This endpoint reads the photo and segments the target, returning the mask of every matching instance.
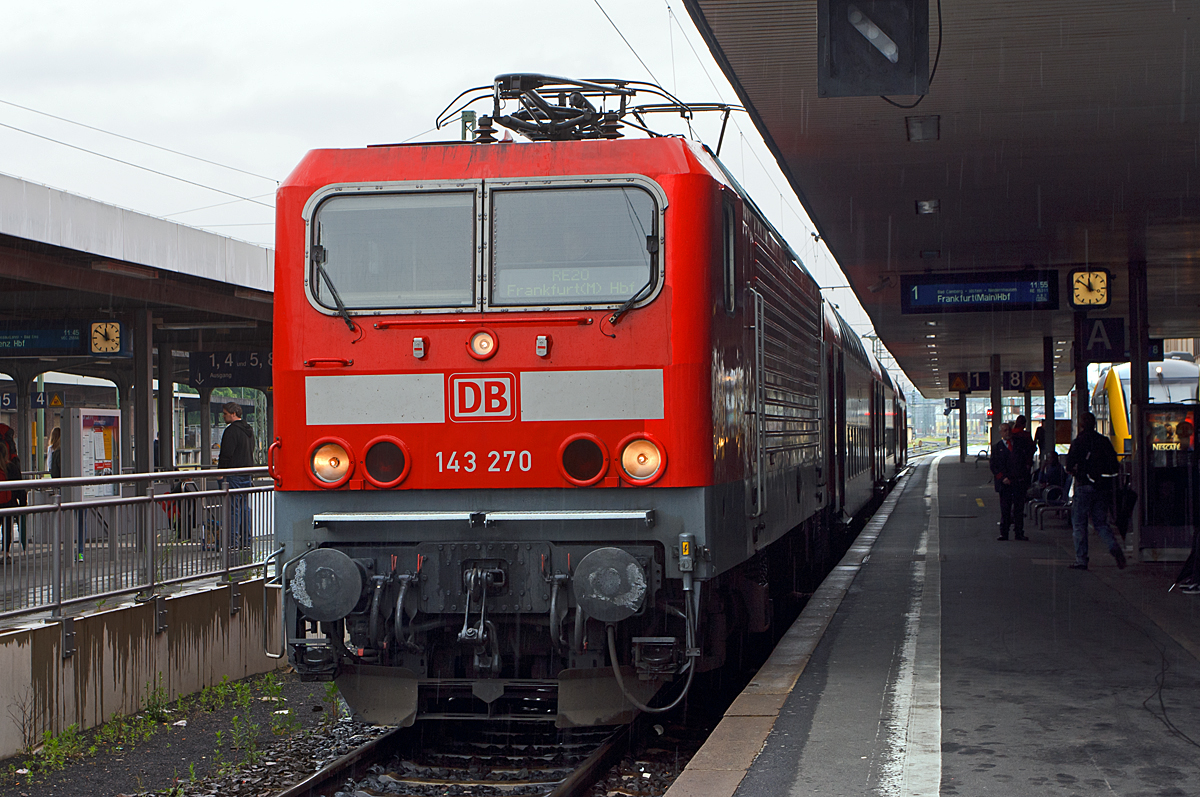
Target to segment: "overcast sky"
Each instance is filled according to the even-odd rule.
[[[490,83],[495,74],[526,71],[574,77],[609,77],[655,81],[688,102],[738,101],[677,0],[443,0],[439,2],[352,0],[342,3],[253,0],[207,2],[196,6],[141,0],[112,0],[108,3],[43,1],[5,5],[5,44],[0,50],[0,172],[266,246],[274,246],[273,190],[309,149],[458,137],[458,129],[431,132],[436,116],[462,89]],[[722,158],[788,240],[823,287],[847,284],[822,244],[814,244],[809,221],[744,113],[727,131]],[[19,108],[14,104],[260,175],[256,177],[171,154]],[[860,333],[869,332],[869,322],[848,289],[825,291]],[[715,148],[720,122],[715,114],[692,125],[701,138]],[[119,160],[226,192],[221,193],[130,166]]]

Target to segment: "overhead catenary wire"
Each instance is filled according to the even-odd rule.
[[[724,93],[707,68],[706,64],[697,51],[685,29],[673,13],[670,5],[669,0],[664,0],[670,16],[680,31],[683,39],[693,54],[702,72],[713,88],[718,98],[723,102],[725,101]],[[781,198],[781,204],[803,225],[811,224],[811,220],[807,220],[795,211],[791,203],[785,200],[784,193],[771,177],[770,173],[759,159],[765,175],[779,194]],[[816,240],[811,242],[814,260],[824,261],[826,259],[818,249]],[[735,116],[731,121],[745,144],[745,133]],[[742,172],[745,176],[744,157],[744,148]],[[835,274],[839,271],[835,268]]]
[[[690,38],[671,8],[669,0],[664,0],[670,20],[675,23],[705,76],[720,99],[724,102],[724,94],[706,67],[705,63],[693,45]],[[801,225],[811,224],[811,219],[807,222],[785,199],[782,191],[752,146],[751,153],[758,162],[763,173],[781,198],[781,205],[787,208]],[[656,82],[661,83],[625,36],[617,25],[598,0],[593,0],[615,31],[641,64]],[[744,155],[747,142],[745,133],[735,117],[732,122],[738,132],[741,154],[741,172],[744,178],[746,172]],[[817,240],[811,242],[814,260],[820,260],[824,265],[826,258],[818,251]],[[845,278],[834,260],[834,272],[838,277]],[[939,8],[939,38],[941,21],[940,0],[938,0]],[[673,60],[673,40],[672,38],[671,53]],[[866,325],[873,330],[873,324]],[[938,53],[940,57],[940,37]],[[671,65],[674,71],[674,60]]]
[[[599,0],[593,0],[593,1],[635,57],[655,82],[661,85],[661,82],[641,57],[600,3]]]
[[[0,122],[0,127],[47,141],[128,166],[200,188],[222,194],[243,201],[260,205],[264,207],[273,208],[272,205],[211,186],[207,185],[141,165],[56,139],[11,125]]]
[[[232,204],[236,204],[243,200],[237,199],[182,211],[173,212],[160,217],[165,219],[180,215],[227,206]],[[275,192],[271,192],[251,197],[251,199],[261,199],[267,197],[273,196]]]
[[[259,174],[152,143],[46,112],[0,98],[0,103],[12,107],[94,131],[169,153],[226,169],[257,178],[267,180],[279,184],[279,179]]]

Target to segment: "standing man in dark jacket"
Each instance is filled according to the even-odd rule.
[[[242,408],[235,402],[227,402],[222,409],[222,416],[227,425],[222,434],[218,462],[219,469],[252,467],[255,443],[252,429],[242,418]],[[231,548],[238,549],[251,546],[250,513],[246,494],[233,495],[232,510]],[[234,475],[226,477],[230,489],[247,488],[251,487],[251,477],[247,475]]]
[[[1126,560],[1122,549],[1113,536],[1108,521],[1108,512],[1112,499],[1113,481],[1117,474],[1119,466],[1116,452],[1108,438],[1096,431],[1097,424],[1095,416],[1087,411],[1080,416],[1080,432],[1071,445],[1067,458],[1066,469],[1074,476],[1075,482],[1072,509],[1073,534],[1075,546],[1075,563],[1069,566],[1073,569],[1088,570],[1088,518],[1116,561],[1118,568],[1125,568]]]
[[[999,540],[1009,540],[1009,527],[1013,528],[1016,540],[1027,540],[1023,527],[1026,495],[1031,479],[1029,467],[1026,463],[1026,458],[1031,456],[1031,452],[1026,450],[1027,433],[1023,439],[1013,435],[1011,424],[1004,423],[999,427],[1000,437],[993,445],[990,456],[990,468],[994,476],[996,490],[1000,497],[1001,512]]]

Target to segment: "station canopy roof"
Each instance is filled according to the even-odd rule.
[[[965,0],[928,3],[929,89],[916,107],[900,108],[879,96],[819,96],[818,6],[846,14],[847,0],[685,0],[691,15],[870,316],[877,333],[924,396],[950,396],[947,373],[988,370],[990,355],[999,353],[1003,370],[1041,370],[1044,337],[1053,336],[1056,352],[1055,387],[1062,394],[1074,383],[1070,351],[1073,311],[1067,301],[1067,272],[1084,265],[1110,269],[1113,276],[1111,306],[1088,317],[1128,318],[1128,262],[1145,260],[1148,275],[1149,335],[1153,338],[1200,338],[1200,249],[1200,29],[1199,2],[1123,0],[1080,2]],[[1059,310],[903,313],[900,289],[918,275],[1029,273],[1044,269],[1058,272]],[[916,7],[912,0],[861,0],[859,10],[883,19]],[[836,46],[864,46],[867,39],[841,41],[830,23]],[[911,106],[919,96],[893,95],[893,103]]]
[[[273,250],[0,174],[0,325],[7,343],[31,330],[58,326],[88,329],[92,323],[105,321],[128,322],[135,311],[150,311],[156,345],[169,345],[176,354],[176,380],[187,381],[187,352],[202,350],[269,350],[271,342]],[[53,370],[109,378],[115,369],[128,369],[129,361],[98,356],[48,356],[48,350],[31,357],[9,347],[0,352],[0,370],[8,374]]]

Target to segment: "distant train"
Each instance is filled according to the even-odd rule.
[[[1099,431],[1109,437],[1118,453],[1128,453],[1131,437],[1129,429],[1131,364],[1125,363],[1105,368],[1093,390],[1091,400],[1092,410],[1097,418]],[[1196,402],[1200,373],[1200,366],[1189,360],[1174,358],[1168,355],[1162,362],[1148,362],[1149,400],[1154,403],[1181,403]]]
[[[716,668],[746,635],[770,628],[773,596],[792,594],[800,580],[827,566],[838,525],[876,500],[905,463],[905,398],[742,189],[707,148],[675,136],[620,140],[621,119],[644,120],[629,83],[507,75],[494,82],[495,114],[481,119],[477,141],[310,151],[277,192],[274,368],[277,438],[270,448],[278,542],[283,546],[285,641],[293,667],[306,679],[334,679],[355,714],[371,722],[409,724],[421,716],[551,719],[561,727],[617,723],[679,702],[697,672]],[[495,142],[495,123],[515,128],[532,142]]]

